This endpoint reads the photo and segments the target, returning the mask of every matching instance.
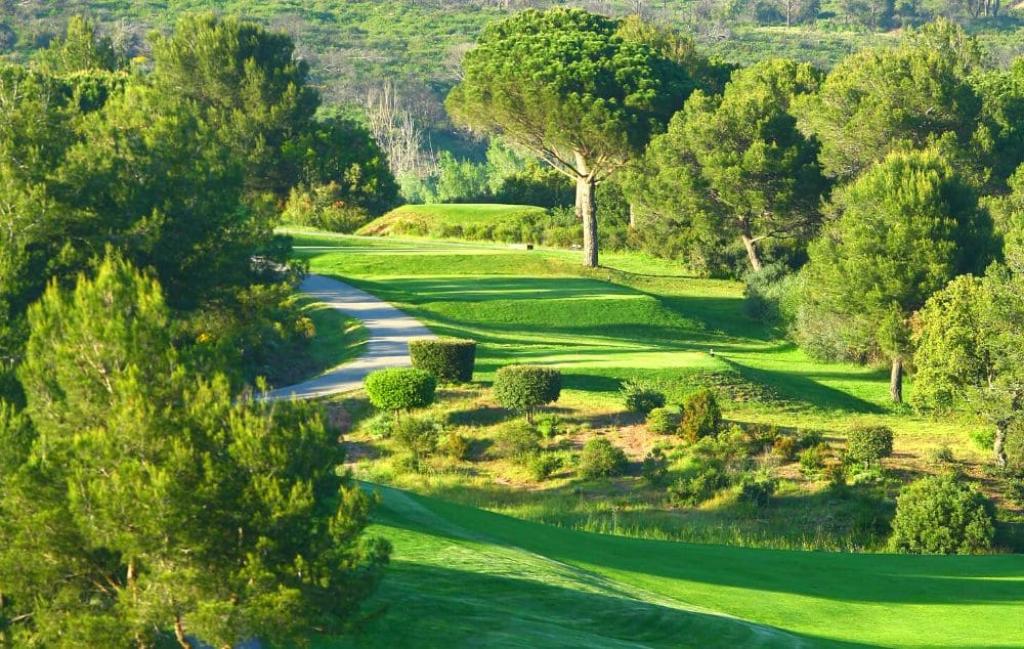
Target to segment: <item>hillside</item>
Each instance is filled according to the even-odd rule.
[[[151,29],[168,30],[183,13],[202,11],[236,14],[263,22],[294,36],[300,56],[310,62],[315,78],[330,103],[363,102],[369,89],[378,87],[386,79],[394,80],[425,121],[444,122],[439,100],[456,78],[460,57],[488,22],[509,12],[531,6],[582,5],[596,11],[622,15],[640,8],[650,17],[693,33],[704,50],[727,61],[748,64],[769,54],[809,61],[827,67],[859,47],[892,41],[897,31],[877,32],[857,23],[858,17],[844,14],[842,2],[823,2],[817,20],[788,28],[777,13],[755,15],[755,7],[740,3],[731,15],[702,7],[692,0],[571,2],[544,0],[489,2],[482,0],[391,0],[320,0],[302,3],[274,0],[257,3],[207,0],[163,1],[54,2],[32,1],[0,4],[0,56],[20,61],[61,32],[68,16],[85,13],[93,17],[129,54],[146,56],[145,36]],[[1023,48],[1015,17],[1008,15],[994,21],[986,18],[972,20],[970,26],[999,60],[1007,60]],[[961,5],[950,5],[955,16]],[[907,18],[917,22],[929,16]]]

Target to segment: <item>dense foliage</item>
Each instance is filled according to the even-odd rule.
[[[512,365],[501,368],[497,371],[492,389],[496,401],[503,407],[514,411],[526,413],[532,420],[532,414],[537,408],[557,401],[561,393],[562,381],[561,373],[558,369],[525,365]]]
[[[853,462],[866,463],[876,463],[892,454],[894,437],[893,431],[888,426],[878,426],[863,425],[854,427],[848,431],[846,455],[847,459]]]
[[[682,67],[650,44],[618,34],[619,22],[580,10],[556,8],[543,12],[528,10],[489,26],[463,61],[463,78],[450,94],[445,104],[456,122],[487,134],[498,135],[530,152],[577,183],[576,207],[583,226],[584,264],[590,266],[598,265],[598,232],[595,208],[595,188],[628,162],[630,155],[640,151],[655,128],[669,117],[694,84]]]
[[[472,380],[475,364],[477,341],[449,338],[437,338],[435,339],[422,339],[411,341],[409,345],[411,360],[414,367],[429,372],[440,381],[464,383]]]
[[[722,415],[720,406],[714,393],[710,390],[702,389],[689,396],[684,402],[679,430],[684,439],[695,442],[703,438],[717,435],[722,425]]]
[[[434,402],[437,379],[425,370],[413,368],[394,368],[374,371],[366,377],[365,388],[370,401],[377,409],[396,412],[425,407]]]
[[[192,648],[198,640],[230,646],[255,636],[281,643],[307,638],[314,628],[333,633],[344,629],[359,602],[372,588],[389,551],[384,541],[362,538],[372,501],[338,469],[344,454],[314,408],[300,404],[263,404],[235,396],[223,375],[198,378],[171,343],[168,307],[158,284],[112,252],[90,277],[80,275],[72,292],[52,285],[29,314],[30,332],[25,360],[19,369],[28,403],[23,416],[0,404],[0,430],[6,442],[0,449],[0,582],[3,586],[0,618],[12,623],[0,630],[0,640],[26,646],[151,646],[169,642]]]
[[[899,497],[889,545],[893,551],[926,554],[966,554],[983,552],[991,548],[995,530],[991,502],[976,490],[965,484],[955,475],[924,478],[904,488]]]
[[[981,271],[997,252],[989,212],[979,208],[975,193],[942,154],[933,148],[919,151],[893,153],[833,196],[833,208],[838,215],[821,237],[812,243],[802,285],[804,293],[798,324],[798,338],[825,356],[857,359],[884,358],[892,363],[891,391],[894,402],[902,401],[903,365],[912,355],[910,320],[932,295],[958,275]]]
[[[622,474],[627,468],[627,458],[622,450],[603,437],[596,437],[589,440],[584,446],[579,456],[578,469],[580,476],[586,479],[593,479],[616,476]]]

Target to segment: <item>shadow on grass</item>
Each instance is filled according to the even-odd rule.
[[[772,387],[784,397],[797,401],[801,401],[823,409],[840,409],[859,414],[880,414],[886,412],[884,408],[840,390],[822,384],[799,373],[783,372],[755,368],[725,357],[718,357],[743,378],[751,382]]]
[[[676,607],[669,600],[647,601],[642,591],[627,588],[596,573],[502,550],[476,557],[480,563],[456,567],[404,560],[393,562],[380,592],[368,605],[389,607],[383,616],[349,640],[354,646],[377,647],[589,647],[634,646],[674,648],[797,647],[805,646],[858,649],[866,645],[805,636],[711,612],[696,610],[680,602]],[[429,548],[430,538],[409,539]]]
[[[649,540],[589,533],[526,521],[440,500],[384,488],[383,523],[432,535],[482,539],[495,544],[518,548],[573,565],[583,564],[613,571],[648,575],[652,577],[758,591],[784,593],[841,602],[869,602],[918,605],[929,604],[1024,604],[1024,555],[996,555],[959,557],[837,553],[758,549]],[[410,498],[432,514],[431,518],[403,516],[403,502]]]

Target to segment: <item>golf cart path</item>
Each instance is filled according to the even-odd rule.
[[[358,359],[336,367],[317,377],[294,385],[276,389],[264,394],[263,399],[274,400],[293,398],[309,399],[361,389],[365,377],[371,372],[384,368],[405,367],[411,364],[408,343],[414,338],[434,337],[426,326],[388,303],[366,292],[334,279],[317,275],[310,275],[305,278],[299,287],[302,292],[334,309],[361,321],[369,335],[364,352]]]

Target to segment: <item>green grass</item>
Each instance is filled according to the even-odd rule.
[[[315,334],[305,351],[307,365],[304,369],[308,377],[314,377],[332,368],[355,359],[362,353],[368,338],[368,331],[357,319],[351,318],[321,302],[301,295],[297,300],[303,314],[311,319],[315,328]]]
[[[1024,598],[1024,556],[924,557],[789,552],[650,541],[585,533],[540,525],[383,487],[373,532],[386,536],[394,545],[393,563],[368,609],[380,611],[359,634],[344,639],[316,642],[318,649],[357,647],[882,647],[1020,647]]]
[[[676,399],[695,387],[694,376],[716,375],[734,383],[768,386],[777,398],[771,403],[749,407],[740,400],[731,405],[733,415],[750,421],[770,420],[784,426],[813,426],[836,432],[844,431],[851,417],[886,421],[909,436],[931,437],[937,445],[958,430],[951,423],[895,414],[888,401],[887,374],[877,368],[818,362],[743,314],[742,288],[737,282],[691,278],[677,264],[625,254],[604,256],[602,270],[586,271],[579,266],[578,253],[551,250],[519,251],[506,246],[308,234],[296,233],[297,253],[309,259],[314,272],[340,277],[406,309],[440,334],[477,338],[481,343],[478,378],[487,381],[497,367],[514,361],[556,365],[564,371],[570,396],[598,406],[612,406],[622,381],[638,375],[660,382]]]
[[[491,226],[513,221],[523,216],[544,214],[544,210],[538,207],[518,205],[486,204],[431,204],[427,205],[407,205],[399,207],[373,221],[360,229],[359,234],[370,235],[425,235],[446,228],[480,226]]]

